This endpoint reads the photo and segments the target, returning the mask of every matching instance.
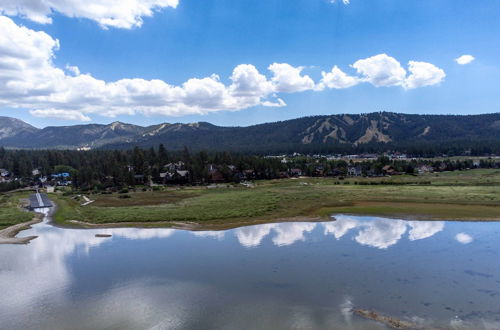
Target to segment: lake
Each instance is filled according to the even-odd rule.
[[[75,329],[222,329],[384,329],[384,325],[353,315],[352,308],[367,309],[424,326],[464,329],[500,329],[500,223],[425,221],[408,221],[369,217],[335,215],[336,221],[317,223],[284,223],[257,225],[219,232],[193,232],[169,229],[109,229],[81,230],[56,228],[44,221],[18,236],[40,236],[27,245],[0,245],[0,328]],[[107,234],[113,237],[95,237],[96,234]]]

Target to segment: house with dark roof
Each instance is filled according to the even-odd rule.
[[[350,176],[362,176],[362,170],[361,166],[348,166],[347,170],[347,174]]]
[[[391,165],[387,165],[382,168],[383,173],[387,175],[393,175],[397,174],[397,173],[396,169],[392,166]]]
[[[419,174],[430,173],[434,172],[434,168],[431,166],[426,164],[422,164],[417,167],[417,170]]]

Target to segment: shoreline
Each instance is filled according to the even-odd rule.
[[[500,218],[494,219],[446,219],[434,218],[430,216],[416,215],[412,216],[408,215],[385,215],[354,213],[339,213],[326,217],[321,217],[301,216],[289,218],[263,219],[259,219],[239,221],[232,221],[224,223],[216,222],[199,223],[199,222],[166,221],[146,222],[132,222],[110,223],[96,224],[82,221],[72,220],[67,220],[62,224],[55,221],[53,216],[57,209],[57,204],[52,201],[54,206],[50,210],[48,214],[36,213],[32,220],[5,228],[0,231],[0,245],[5,244],[26,244],[39,236],[15,237],[21,232],[32,228],[32,225],[42,222],[46,216],[48,225],[64,229],[79,229],[83,230],[100,229],[134,228],[145,229],[156,229],[160,228],[191,231],[195,232],[200,231],[222,231],[251,226],[258,225],[291,222],[315,222],[317,223],[331,221],[336,221],[336,216],[341,215],[345,215],[367,217],[382,217],[394,220],[411,221],[438,221],[461,222],[500,222]]]
[[[28,244],[32,240],[39,236],[15,237],[22,231],[27,230],[32,228],[31,226],[38,223],[42,222],[44,218],[44,215],[40,213],[36,213],[32,220],[22,223],[11,226],[0,230],[0,244]]]
[[[255,220],[238,222],[218,223],[211,222],[203,223],[186,221],[186,222],[177,221],[135,222],[110,223],[96,224],[82,221],[72,220],[65,221],[65,224],[51,224],[61,228],[86,229],[99,229],[122,228],[140,228],[147,229],[164,228],[191,231],[221,231],[244,227],[256,225],[290,222],[313,222],[336,221],[333,216],[328,218],[318,217],[306,217],[280,218],[272,220]]]
[[[185,221],[160,221],[142,222],[138,221],[134,222],[96,223],[74,220],[66,220],[61,223],[55,221],[54,216],[58,208],[58,204],[51,200],[53,205],[47,215],[36,213],[32,220],[11,226],[4,229],[0,230],[0,244],[27,244],[38,236],[16,237],[19,232],[30,229],[32,225],[42,222],[46,216],[48,225],[64,229],[100,229],[123,228],[141,228],[146,229],[165,228],[178,230],[195,231],[221,231],[257,225],[270,224],[289,222],[318,222],[336,221],[336,216],[341,215],[369,217],[381,217],[395,220],[412,221],[439,221],[462,222],[500,222],[500,218],[474,218],[468,219],[446,218],[420,214],[374,214],[359,212],[345,212],[333,213],[329,216],[299,216],[267,219],[263,218],[253,218],[231,219],[223,221],[218,220],[201,222]]]
[[[336,213],[332,215],[323,217],[317,216],[300,216],[285,218],[263,219],[247,219],[240,221],[229,221],[225,222],[213,221],[200,222],[184,221],[169,221],[137,222],[93,223],[75,220],[67,220],[63,223],[56,223],[52,220],[48,222],[54,226],[61,228],[84,229],[99,229],[122,228],[152,228],[166,228],[179,230],[198,231],[221,231],[250,226],[268,224],[291,222],[315,222],[319,223],[321,222],[336,221],[336,216],[343,215],[365,217],[376,217],[385,218],[393,220],[412,221],[437,221],[460,222],[500,222],[500,218],[475,218],[467,219],[445,218],[435,217],[423,215],[417,215],[399,214],[387,215],[360,213]]]

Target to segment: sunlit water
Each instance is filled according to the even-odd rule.
[[[411,320],[423,325],[462,329],[500,329],[500,223],[440,222],[408,221],[338,215],[335,221],[320,223],[283,223],[252,226],[221,232],[194,232],[166,229],[122,229],[74,230],[57,228],[45,223],[39,224],[19,236],[39,235],[29,245],[0,245],[0,328],[51,329],[168,329],[172,328],[193,329],[383,329],[382,325],[352,315],[352,307],[374,310],[397,318]],[[112,234],[111,238],[96,238],[95,234]]]

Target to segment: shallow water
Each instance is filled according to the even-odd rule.
[[[194,232],[166,229],[120,229],[74,230],[57,228],[42,222],[19,236],[39,235],[28,246],[0,245],[0,328],[75,329],[168,329],[172,328],[193,329],[383,329],[382,325],[352,315],[352,307],[372,309],[384,314],[430,326],[463,329],[500,329],[500,223],[444,222],[405,221],[380,218],[338,215],[335,221],[320,223],[286,223],[259,225],[220,232]],[[111,238],[97,238],[94,234],[112,234]]]

